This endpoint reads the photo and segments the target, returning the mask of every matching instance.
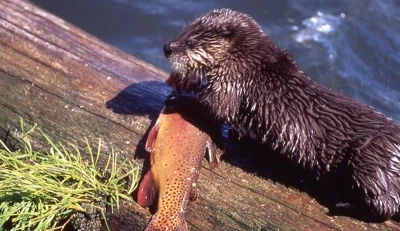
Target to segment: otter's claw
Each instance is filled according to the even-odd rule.
[[[331,207],[328,214],[331,216],[335,216],[339,215],[340,216],[346,215],[350,215],[350,216],[356,213],[356,207],[354,204],[347,202],[338,202],[340,203],[336,203],[332,208]]]

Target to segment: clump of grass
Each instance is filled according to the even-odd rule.
[[[10,226],[9,231],[24,230],[62,230],[71,219],[76,212],[85,213],[87,209],[94,209],[102,214],[103,220],[106,221],[104,207],[98,205],[105,204],[112,208],[118,208],[120,199],[132,201],[130,195],[137,186],[138,176],[138,168],[129,161],[125,160],[118,164],[118,155],[113,150],[108,156],[108,160],[103,168],[98,167],[100,154],[101,140],[94,152],[86,139],[87,153],[90,160],[86,161],[82,159],[81,153],[77,147],[73,145],[72,152],[68,151],[65,145],[53,143],[43,132],[38,130],[46,139],[49,147],[46,153],[33,150],[29,136],[35,130],[35,126],[26,132],[22,119],[21,126],[23,137],[19,140],[23,148],[12,152],[0,139],[0,230],[6,226]],[[130,178],[130,184],[127,188],[127,178]]]

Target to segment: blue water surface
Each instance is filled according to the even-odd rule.
[[[214,8],[228,7],[251,15],[263,28],[266,33],[277,43],[288,50],[296,59],[307,74],[320,83],[368,104],[400,123],[400,13],[400,1],[394,0],[266,0],[241,1],[237,0],[208,0],[204,1],[182,0],[68,0],[33,0],[33,2],[78,26],[105,41],[162,69],[170,72],[170,65],[165,59],[162,53],[163,43],[176,36],[187,23]]]

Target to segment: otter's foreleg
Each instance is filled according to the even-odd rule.
[[[171,93],[167,98],[165,101],[165,104],[167,112],[170,111],[183,111],[190,114],[199,114],[206,115],[206,110],[195,95],[184,93]]]
[[[171,108],[177,109],[189,107],[189,106],[197,103],[197,99],[196,96],[190,94],[182,93],[176,93],[174,92],[169,95],[165,101],[165,107],[173,109]]]

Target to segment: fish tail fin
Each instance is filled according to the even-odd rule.
[[[189,231],[189,229],[186,220],[184,216],[170,217],[162,216],[162,214],[158,214],[160,215],[159,217],[157,213],[156,215],[154,215],[149,223],[144,230],[145,231],[157,231],[164,230],[185,231]]]
[[[140,184],[138,191],[138,196],[137,201],[139,205],[143,207],[147,207],[153,204],[154,202],[157,190],[156,189],[155,183],[152,176],[150,171],[148,171]]]

